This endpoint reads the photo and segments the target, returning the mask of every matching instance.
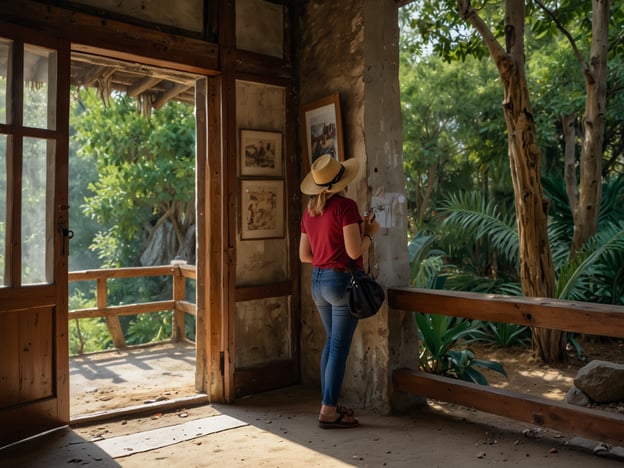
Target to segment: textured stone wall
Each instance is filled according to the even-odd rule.
[[[351,186],[348,196],[356,200],[361,208],[374,206],[382,225],[370,257],[371,269],[385,286],[403,286],[408,284],[409,274],[406,239],[405,186],[402,164],[402,129],[398,80],[398,31],[397,6],[392,2],[380,2],[376,0],[343,0],[336,2],[317,0],[304,3],[299,25],[301,32],[298,47],[300,66],[300,100],[304,104],[336,92],[340,93],[345,152],[347,158],[356,157],[363,168],[358,179]],[[396,311],[382,310],[377,316],[360,322],[353,342],[343,389],[343,403],[385,412],[399,400],[392,393],[391,371],[398,366],[412,364],[417,355],[415,328],[411,315]],[[326,337],[310,296],[310,266],[305,264],[302,270],[302,374],[305,382],[319,382],[319,358]]]

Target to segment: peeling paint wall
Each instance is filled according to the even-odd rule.
[[[300,61],[300,87],[301,103],[305,104],[336,92],[340,93],[346,158],[355,157],[365,169],[351,186],[347,195],[357,201],[361,209],[374,207],[383,227],[377,236],[369,259],[372,271],[385,287],[408,285],[409,273],[406,235],[407,231],[405,185],[402,163],[402,125],[398,77],[398,11],[395,3],[372,0],[350,0],[331,2],[317,0],[304,3],[300,20],[301,35],[298,46]],[[393,405],[405,406],[410,398],[392,394],[391,373],[393,369],[417,359],[416,330],[412,315],[383,309],[377,316],[361,321],[353,341],[343,387],[343,401],[348,404],[388,412]],[[302,271],[302,370],[304,382],[319,382],[319,361],[325,338],[325,334],[310,296],[310,265],[304,265]]]

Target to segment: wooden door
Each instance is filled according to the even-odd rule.
[[[34,31],[0,23],[0,443],[0,447],[33,435],[69,424],[69,407],[67,277],[67,261],[70,233],[68,226],[67,185],[68,155],[69,44],[61,39],[44,36]]]

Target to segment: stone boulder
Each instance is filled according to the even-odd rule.
[[[564,399],[565,403],[571,404],[579,406],[587,406],[590,402],[589,397],[582,391],[573,385],[566,395]]]
[[[594,360],[583,367],[579,370],[574,380],[575,387],[584,393],[592,400],[597,403],[606,403],[624,401],[624,365],[606,361]]]

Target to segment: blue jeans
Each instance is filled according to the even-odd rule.
[[[326,332],[326,340],[323,350],[320,364],[322,396],[322,404],[330,406],[336,406],[338,402],[346,368],[346,363],[350,349],[352,338],[358,323],[358,319],[351,316],[348,307],[348,301],[347,286],[351,275],[347,272],[341,272],[328,269],[314,268],[312,273],[311,292],[312,298],[317,308]]]

